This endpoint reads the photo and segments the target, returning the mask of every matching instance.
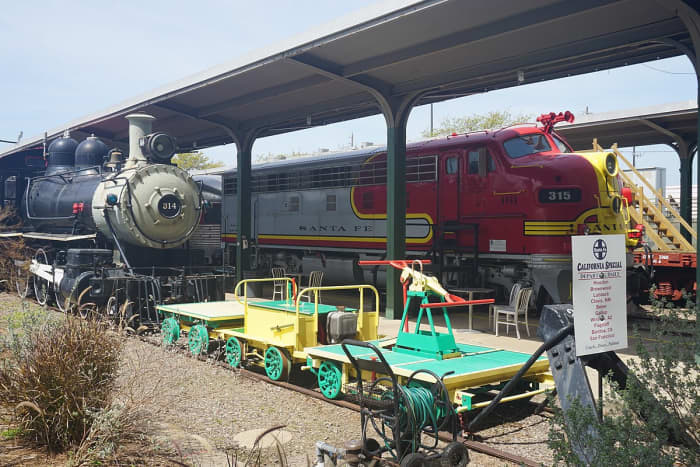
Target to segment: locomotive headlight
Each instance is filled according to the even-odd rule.
[[[612,154],[608,154],[605,159],[605,167],[607,172],[609,176],[613,177],[617,175],[618,171],[618,167],[616,157]]]
[[[145,136],[139,139],[139,144],[144,154],[154,159],[158,162],[167,163],[173,155],[176,149],[176,144],[173,138],[164,133],[154,133]]]

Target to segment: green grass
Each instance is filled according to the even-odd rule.
[[[0,433],[0,437],[1,436],[6,439],[13,439],[17,437],[22,435],[23,431],[21,428],[10,428]]]

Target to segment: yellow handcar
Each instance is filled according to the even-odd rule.
[[[287,379],[294,364],[307,362],[307,355],[304,349],[339,342],[343,339],[350,338],[365,341],[377,339],[379,300],[378,291],[371,285],[360,285],[313,287],[305,288],[297,294],[293,293],[294,283],[291,278],[245,279],[236,285],[233,301],[169,305],[161,305],[156,307],[164,318],[161,329],[164,343],[171,344],[179,337],[181,329],[187,331],[189,350],[196,355],[206,353],[212,340],[225,346],[226,361],[232,366],[237,367],[243,362],[263,366],[267,375],[273,380]],[[269,300],[248,296],[248,284],[268,282],[287,282],[285,298],[281,300]],[[318,301],[321,293],[332,291],[357,291],[357,302],[352,306],[322,304]],[[303,301],[299,297],[310,297],[310,301]],[[373,299],[365,301],[365,295],[370,295]]]

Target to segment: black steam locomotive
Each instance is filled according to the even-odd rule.
[[[142,114],[133,114],[126,117],[129,121],[129,153],[126,159],[118,148],[110,150],[101,140],[93,136],[79,143],[67,135],[53,141],[48,147],[45,172],[28,180],[21,199],[16,206],[23,225],[17,232],[3,234],[5,238],[22,237],[34,253],[33,258],[17,262],[16,286],[21,297],[33,292],[40,305],[52,299],[63,309],[75,308],[83,315],[103,309],[112,317],[133,321],[137,316],[142,325],[158,321],[154,305],[170,298],[180,301],[217,299],[222,297],[221,274],[203,273],[202,261],[189,246],[188,241],[196,231],[205,209],[201,186],[189,174],[169,162],[176,149],[174,140],[165,133],[151,133],[153,117]]]

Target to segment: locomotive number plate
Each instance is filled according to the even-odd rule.
[[[568,188],[564,189],[543,189],[539,191],[539,203],[558,203],[579,202],[581,199],[581,190],[577,188]]]
[[[176,196],[171,194],[167,194],[160,199],[158,203],[158,210],[160,214],[164,217],[169,218],[173,218],[179,215],[181,211],[181,203],[180,199]]]

